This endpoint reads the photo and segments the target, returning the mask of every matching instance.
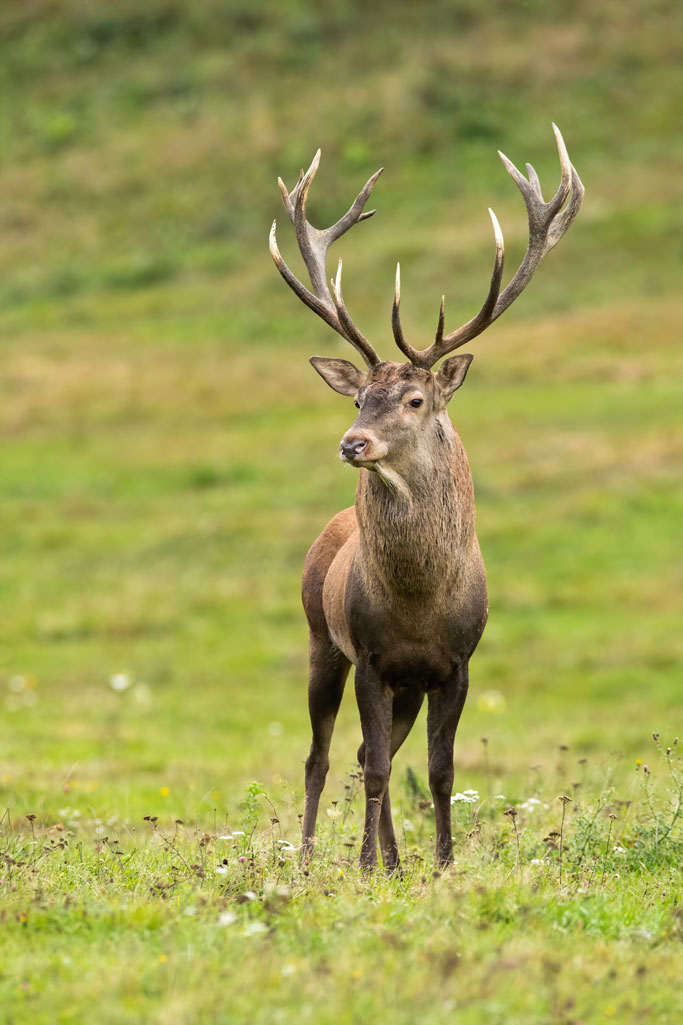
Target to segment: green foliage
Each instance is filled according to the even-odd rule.
[[[346,781],[343,801],[327,801],[312,861],[299,862],[296,806],[286,788],[249,782],[242,805],[212,827],[147,814],[144,822],[79,812],[71,793],[56,816],[3,818],[4,888],[0,998],[10,1020],[83,1021],[94,998],[103,1009],[102,1020],[215,1021],[365,1020],[388,1010],[405,1025],[417,1014],[435,1023],[452,1013],[473,1023],[483,1006],[494,1023],[516,1020],[541,1024],[559,1012],[562,1020],[602,1021],[606,1018],[673,1020],[681,1005],[674,992],[681,936],[681,828],[657,839],[650,827],[654,815],[667,819],[672,809],[658,769],[681,775],[676,751],[650,770],[645,789],[628,776],[615,785],[616,764],[582,760],[584,780],[562,814],[551,779],[538,777],[532,796],[508,808],[500,795],[467,805],[472,827],[459,838],[455,865],[439,873],[432,867],[433,819],[421,779],[411,769],[405,780],[401,874],[362,876],[357,865],[363,811],[356,772]],[[271,814],[270,828],[256,827],[264,801]]]
[[[0,287],[3,555],[0,564],[1,839],[0,1007],[18,1023],[333,1022],[517,1023],[678,1020],[681,926],[681,776],[673,740],[645,755],[645,737],[680,735],[681,594],[680,291],[681,257],[680,8],[670,0],[589,3],[436,0],[431,5],[158,0],[8,0],[0,11]],[[290,185],[320,144],[324,157],[309,204],[315,224],[336,219],[370,172],[387,166],[374,192],[377,217],[344,236],[345,295],[354,318],[385,356],[393,355],[388,316],[395,260],[402,260],[405,332],[418,345],[427,344],[444,290],[449,327],[469,318],[484,293],[492,255],[486,206],[494,206],[505,231],[510,273],[526,244],[524,210],[494,151],[534,162],[548,195],[559,176],[549,121],[559,123],[588,191],[582,214],[519,303],[475,346],[476,362],[452,408],[475,474],[479,533],[490,577],[491,619],[472,666],[471,692],[456,744],[455,867],[435,878],[423,722],[419,722],[396,761],[393,798],[406,869],[402,879],[360,878],[356,866],[362,782],[352,764],[360,732],[351,694],[339,714],[315,860],[299,867],[296,850],[308,729],[305,702],[306,632],[297,594],[304,552],[331,514],[353,501],[355,477],[338,466],[334,450],[354,411],[322,386],[305,361],[312,352],[347,355],[342,344],[289,294],[272,267],[265,242],[274,215],[286,258],[299,267],[275,185],[278,174]]]

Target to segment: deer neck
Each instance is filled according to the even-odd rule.
[[[400,465],[360,471],[356,500],[356,507],[360,533],[359,552],[361,571],[368,581],[380,585],[390,593],[421,597],[452,585],[453,579],[462,572],[474,538],[474,496],[469,464],[462,444],[449,419],[445,418],[445,423],[438,424],[431,444],[412,458],[408,455]]]

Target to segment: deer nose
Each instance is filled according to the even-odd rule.
[[[340,444],[340,452],[343,459],[352,460],[360,456],[367,447],[369,439],[361,435],[345,435]]]

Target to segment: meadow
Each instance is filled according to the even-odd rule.
[[[671,0],[573,4],[435,1],[431,6],[237,2],[10,0],[0,13],[0,303],[2,475],[0,814],[0,1007],[10,1023],[364,1023],[387,1013],[397,1023],[675,1022],[680,1019],[682,726],[681,263],[681,15]],[[297,263],[275,180],[292,185],[319,145],[324,153],[310,207],[314,223],[332,223],[378,165],[386,168],[372,196],[379,213],[338,243],[351,315],[387,359],[394,353],[389,322],[395,261],[401,259],[405,333],[420,346],[430,341],[443,291],[453,326],[469,317],[485,293],[493,250],[487,205],[500,216],[512,271],[527,239],[523,206],[495,153],[534,163],[548,196],[560,175],[549,122],[557,121],[588,192],[579,218],[514,308],[471,347],[476,360],[450,408],[474,469],[480,539],[489,577],[491,617],[471,667],[471,691],[456,741],[455,865],[435,872],[423,716],[395,761],[393,786],[404,868],[401,878],[362,878],[357,869],[362,802],[355,756],[360,732],[351,688],[338,718],[315,858],[301,866],[296,851],[309,732],[306,707],[306,632],[298,585],[305,551],[330,516],[353,501],[355,475],[337,462],[337,442],[354,417],[353,404],[328,390],[307,363],[308,355],[350,354],[284,287],[267,253],[267,233],[275,216],[285,258]]]

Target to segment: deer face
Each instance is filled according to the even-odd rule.
[[[345,360],[313,357],[311,363],[328,385],[341,394],[353,397],[359,414],[340,442],[340,459],[354,466],[379,471],[388,467],[398,467],[419,457],[422,448],[439,429],[438,424],[453,393],[463,382],[472,358],[471,354],[461,354],[446,361],[437,374],[408,363],[381,362],[364,372]]]

